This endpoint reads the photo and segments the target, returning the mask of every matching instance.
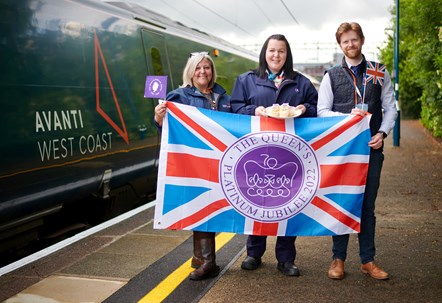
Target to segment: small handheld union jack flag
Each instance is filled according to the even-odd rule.
[[[382,86],[383,84],[385,74],[386,66],[382,64],[377,62],[371,61],[367,61],[366,78],[366,83],[370,83],[371,82],[374,84],[378,84]]]

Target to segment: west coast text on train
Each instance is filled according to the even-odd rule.
[[[79,153],[82,155],[91,154],[112,149],[112,132],[104,132],[93,134],[85,134],[78,137],[68,136],[62,137],[58,137],[37,141],[38,148],[40,157],[42,162],[52,160],[64,159],[75,156],[75,153]],[[49,133],[63,134],[74,129],[84,129],[84,125],[81,110],[71,109],[72,110],[52,111],[35,111],[35,133]]]

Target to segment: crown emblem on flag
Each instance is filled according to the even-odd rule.
[[[290,196],[290,190],[297,171],[298,171],[298,165],[292,161],[278,166],[278,160],[267,155],[263,155],[265,159],[262,165],[256,161],[252,160],[247,161],[244,165],[245,176],[248,187],[247,192],[249,196],[256,197],[286,197]]]
[[[263,222],[274,220],[280,221],[294,216],[310,203],[314,196],[319,184],[319,168],[313,150],[302,138],[286,133],[269,131],[251,134],[242,137],[231,145],[224,153],[219,165],[221,182],[224,195],[228,203],[244,216]]]

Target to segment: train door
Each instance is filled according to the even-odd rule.
[[[164,36],[160,33],[155,32],[144,29],[141,29],[141,36],[143,45],[145,62],[146,68],[146,75],[160,75],[158,76],[166,75],[168,76],[167,85],[167,92],[171,91],[174,86],[173,81],[170,70],[167,49]],[[154,166],[158,169],[158,160],[160,145],[160,137],[158,134],[157,141],[157,145],[156,155],[157,155]],[[148,103],[152,105],[152,119],[155,105],[156,106],[158,100],[149,100]]]
[[[167,91],[171,91],[174,86],[173,80],[170,71],[170,67],[168,57],[167,49],[164,36],[160,33],[155,32],[144,29],[142,29],[141,32],[144,50],[145,59],[146,67],[146,71],[147,75],[168,75],[168,80]]]

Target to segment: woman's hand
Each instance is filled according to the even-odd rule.
[[[300,114],[303,115],[306,111],[307,110],[306,107],[302,104],[300,104],[296,106],[295,109],[296,110],[301,110],[302,113]]]
[[[260,106],[256,108],[255,111],[255,116],[267,116],[267,114],[265,108],[266,107]]]
[[[166,102],[161,102],[155,107],[155,111],[154,109],[155,114],[154,118],[157,123],[161,126],[162,126],[162,123],[165,116],[167,105],[166,107]]]

